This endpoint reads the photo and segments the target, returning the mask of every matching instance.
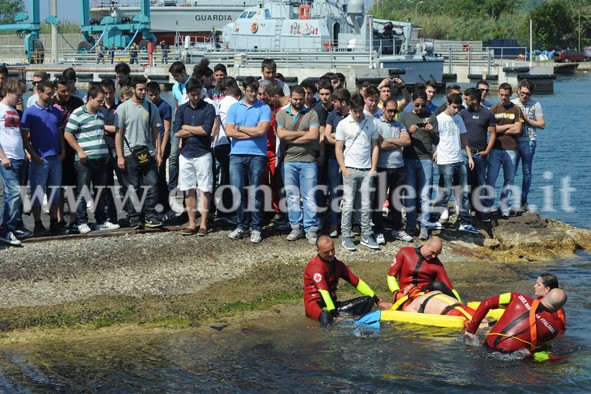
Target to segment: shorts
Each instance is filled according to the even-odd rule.
[[[194,158],[187,158],[181,154],[179,157],[179,175],[178,186],[181,191],[187,191],[192,189],[196,189],[202,192],[207,192],[211,193],[213,189],[212,155],[210,153]]]
[[[57,155],[44,157],[42,163],[30,162],[30,176],[32,207],[41,207],[43,200],[43,196],[47,193],[49,205],[58,205],[61,199],[62,163]]]

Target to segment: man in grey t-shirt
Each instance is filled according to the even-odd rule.
[[[379,148],[376,191],[373,198],[373,204],[372,219],[376,236],[376,242],[381,245],[385,243],[383,219],[383,205],[387,198],[389,202],[389,209],[391,213],[393,225],[392,235],[394,239],[408,242],[412,241],[412,237],[404,231],[401,211],[402,199],[400,193],[406,179],[403,155],[403,148],[411,144],[410,136],[404,125],[396,120],[397,108],[397,100],[388,97],[383,104],[383,114],[376,122],[379,135]]]
[[[144,227],[161,227],[163,223],[159,220],[156,209],[158,178],[157,167],[161,165],[160,139],[159,130],[161,120],[156,106],[149,101],[145,100],[147,79],[141,75],[133,78],[132,83],[133,97],[118,107],[115,122],[117,130],[115,141],[118,159],[117,164],[127,181],[131,195],[131,201],[126,204],[126,209],[130,227],[140,229]],[[145,205],[140,203],[141,199],[138,195],[140,190],[146,191]],[[153,139],[149,138],[152,132]],[[146,164],[142,164],[145,159]]]

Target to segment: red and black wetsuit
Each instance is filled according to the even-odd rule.
[[[326,306],[320,293],[319,290],[323,290],[328,291],[333,302],[337,301],[336,291],[339,279],[344,279],[356,288],[359,283],[359,279],[342,261],[335,259],[330,263],[324,262],[319,256],[315,256],[307,265],[304,272],[304,302],[307,315],[317,320],[322,312],[322,308]]]
[[[536,351],[540,346],[562,334],[566,331],[566,319],[562,308],[555,313],[551,313],[540,303],[540,299],[535,299],[522,293],[513,292],[488,298],[481,303],[467,329],[468,333],[475,333],[484,318],[490,309],[497,308],[502,305],[507,305],[505,312],[487,335],[485,344],[491,349],[503,352],[511,352],[522,349],[527,349],[532,352]],[[536,305],[535,314],[530,313],[532,305]]]
[[[400,249],[396,256],[392,262],[388,274],[389,276],[393,276],[398,278],[400,289],[404,289],[410,285],[415,285],[421,290],[437,279],[445,285],[452,291],[454,288],[441,262],[438,258],[428,261],[420,254],[420,248],[405,247]]]

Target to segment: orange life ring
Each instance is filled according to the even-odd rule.
[[[251,26],[251,31],[254,35],[258,30],[258,25],[255,21]]]

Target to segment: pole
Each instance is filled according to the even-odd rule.
[[[58,51],[57,46],[58,48],[57,26],[56,24],[51,24],[51,28],[52,54],[52,63],[56,64],[58,61]],[[52,0],[51,7],[51,15],[57,18],[57,0]]]
[[[579,10],[578,21],[578,28],[579,32],[578,37],[578,50],[580,53],[581,49],[581,14]]]
[[[530,40],[529,44],[530,49],[529,54],[529,64],[530,68],[532,66],[533,52],[533,22],[531,18],[530,19],[529,23],[530,33]]]

